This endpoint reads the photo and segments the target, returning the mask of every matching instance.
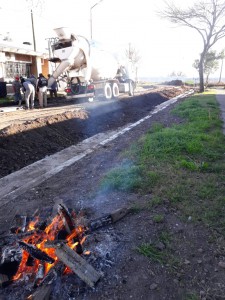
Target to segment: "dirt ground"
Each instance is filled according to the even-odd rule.
[[[77,213],[82,212],[90,220],[100,217],[122,207],[138,207],[116,223],[105,226],[89,234],[84,247],[92,252],[86,259],[102,276],[94,288],[89,288],[74,275],[64,275],[54,282],[53,290],[50,299],[102,300],[107,299],[117,300],[138,299],[150,300],[173,299],[193,300],[198,299],[225,299],[225,267],[224,242],[222,237],[198,224],[193,224],[190,219],[186,220],[181,217],[179,212],[170,206],[170,199],[165,199],[164,204],[147,210],[145,206],[151,199],[151,194],[144,195],[111,191],[104,191],[99,188],[101,180],[105,173],[116,166],[122,166],[125,162],[123,156],[124,151],[148,131],[154,122],[160,122],[167,126],[183,121],[170,114],[170,110],[181,101],[186,101],[180,99],[177,103],[173,104],[118,138],[45,182],[39,186],[16,198],[12,203],[8,203],[1,208],[1,217],[0,222],[1,228],[10,227],[15,214],[23,214],[32,215],[37,208],[44,219],[50,216],[55,204],[63,201],[68,207],[74,209]],[[32,120],[25,124],[19,124],[2,129],[0,138],[5,140],[1,145],[1,168],[5,166],[2,176],[22,167],[28,163],[59,150],[72,144],[75,140],[69,139],[67,145],[62,137],[67,130],[62,126],[63,133],[55,144],[51,138],[53,130],[49,133],[50,124],[58,126],[59,116],[56,116]],[[27,299],[33,290],[30,284],[18,282],[0,290],[0,300]],[[166,251],[169,257],[167,262],[154,261],[139,253],[137,248],[144,243],[151,243],[160,251]],[[68,115],[66,111],[59,115],[62,120],[74,120],[74,116],[79,119],[86,120],[90,112],[82,109]],[[28,135],[30,127],[37,126],[38,122],[49,126],[41,127],[41,135],[52,142],[43,148],[43,139],[38,139],[39,135]],[[128,104],[118,119],[116,124],[107,120],[105,129],[124,123],[119,121],[124,114],[130,123],[127,112]],[[149,97],[149,93],[140,96],[148,100],[154,95],[155,102],[153,106],[160,102],[166,93],[158,92]],[[103,129],[98,123],[98,131],[89,130],[83,131],[81,135],[70,134],[79,140]],[[159,222],[154,221],[154,215],[163,215],[164,219]],[[136,113],[140,108],[133,108],[133,120]],[[74,123],[65,122],[71,124],[70,130],[74,130]],[[167,94],[167,100],[172,94],[172,90]],[[9,155],[6,160],[2,159],[4,155]],[[16,169],[13,165],[17,162]],[[147,111],[145,106],[145,115]]]
[[[0,113],[0,177],[5,176],[49,155],[50,155],[79,142],[100,132],[104,132],[108,130],[113,130],[117,128],[136,121],[146,115],[146,111],[151,111],[153,107],[181,93],[185,88],[166,87],[147,91],[143,89],[139,92],[137,92],[135,97],[122,96],[119,101],[108,101],[101,100],[94,103],[88,103],[87,100],[69,99],[62,98],[49,100],[47,109],[36,109],[27,111],[23,110],[19,110],[7,113],[7,112]]]

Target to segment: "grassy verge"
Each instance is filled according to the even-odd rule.
[[[15,101],[14,100],[9,98],[10,97],[5,97],[7,98],[0,98],[0,105],[6,105],[11,103]]]
[[[141,193],[152,193],[152,199],[149,205],[162,204],[166,201],[181,211],[182,215],[186,218],[190,216],[194,222],[200,222],[215,229],[225,235],[225,187],[224,182],[225,158],[224,154],[225,144],[225,138],[222,132],[222,122],[220,118],[220,110],[214,94],[206,94],[193,96],[178,105],[171,113],[183,119],[183,123],[166,128],[161,124],[154,124],[147,134],[143,137],[126,153],[127,161],[120,167],[110,171],[102,181],[102,188],[107,189],[115,189],[123,191],[135,191]]]

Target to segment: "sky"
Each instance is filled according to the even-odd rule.
[[[99,41],[105,49],[115,54],[118,58],[123,59],[126,51],[129,47],[129,44],[137,50],[141,58],[138,67],[138,75],[141,77],[165,77],[173,72],[177,73],[182,72],[186,77],[195,78],[199,77],[197,71],[192,67],[194,60],[198,58],[202,48],[202,40],[195,30],[185,27],[178,27],[166,20],[161,18],[158,13],[166,6],[163,0],[138,0],[134,1],[128,0],[65,0],[61,1],[49,0],[39,0],[43,3],[42,8],[37,10],[33,7],[34,24],[37,48],[47,51],[47,38],[56,36],[53,28],[64,27],[69,27],[73,33],[86,36],[89,40],[91,36],[91,22],[92,24],[92,35],[93,39]],[[0,0],[0,33],[3,37],[8,31],[12,38],[12,43],[21,43],[25,41],[32,41],[32,34],[30,8],[27,3],[36,3],[38,0],[23,0],[18,1],[12,0]],[[182,5],[191,6],[195,0],[186,0]],[[223,42],[218,45],[218,51],[223,50]],[[180,5],[181,0],[173,0],[173,3]]]

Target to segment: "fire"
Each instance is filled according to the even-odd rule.
[[[16,274],[13,278],[13,280],[17,280],[26,276],[35,276],[37,273],[41,262],[44,270],[44,276],[48,273],[51,268],[57,263],[58,259],[55,252],[55,248],[47,248],[45,245],[46,242],[52,242],[58,239],[59,232],[65,232],[65,224],[66,220],[62,218],[62,213],[56,215],[48,226],[43,231],[37,230],[37,225],[39,221],[38,217],[35,218],[35,220],[31,221],[27,227],[27,232],[34,232],[32,235],[27,237],[22,240],[24,247],[22,253],[22,258],[18,270]],[[84,227],[78,226],[72,230],[69,234],[66,231],[65,237],[65,241],[70,248],[78,252],[79,248],[84,243],[85,239],[83,236],[84,232]],[[34,249],[34,252],[46,254],[51,260],[52,258],[52,263],[44,262],[38,259],[33,257],[26,249],[27,244],[30,250]],[[69,268],[65,268],[64,273],[70,272]],[[66,218],[68,218],[68,212],[64,213]],[[70,223],[72,220],[72,216],[71,218]]]

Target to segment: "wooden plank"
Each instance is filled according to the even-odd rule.
[[[59,260],[65,264],[68,267],[82,280],[88,285],[93,288],[96,283],[97,283],[101,276],[91,265],[78,254],[67,245],[59,242],[60,243],[45,243],[45,247],[51,247],[56,249],[55,253]]]
[[[52,284],[50,285],[46,285],[42,286],[39,288],[31,295],[26,299],[30,300],[49,300],[50,298],[51,293],[53,288]]]

